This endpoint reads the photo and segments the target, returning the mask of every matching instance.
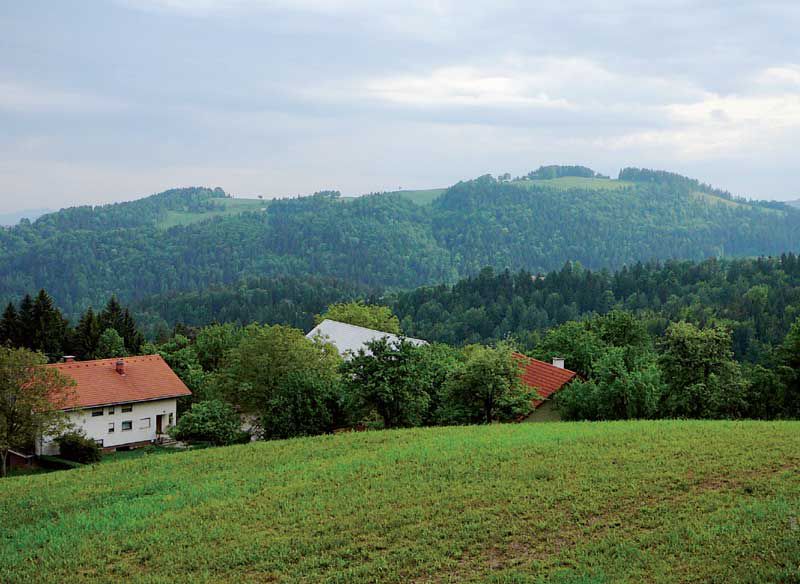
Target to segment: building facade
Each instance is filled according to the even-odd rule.
[[[47,366],[58,369],[61,374],[71,379],[75,383],[64,410],[73,429],[80,431],[107,450],[134,447],[156,442],[167,436],[167,430],[177,422],[177,398],[191,395],[190,391],[159,355],[79,362],[71,361]],[[58,454],[58,448],[54,436],[42,436],[37,441],[36,454]]]

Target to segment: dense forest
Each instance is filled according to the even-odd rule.
[[[137,307],[138,318],[113,297],[97,315],[89,308],[72,327],[45,291],[8,305],[0,321],[0,343],[42,351],[53,361],[68,352],[84,359],[159,352],[194,392],[193,401],[218,410],[228,403],[258,411],[267,438],[331,431],[334,427],[381,423],[386,427],[516,420],[530,409],[531,397],[518,385],[512,353],[515,349],[544,360],[559,356],[581,376],[555,398],[560,412],[567,419],[796,417],[800,412],[800,258],[792,253],[775,258],[638,263],[615,272],[593,271],[573,262],[547,274],[485,270],[457,283],[381,295],[331,280],[288,278],[254,280],[240,286],[154,298]],[[426,348],[378,343],[352,361],[341,364],[330,346],[319,346],[303,337],[314,321],[325,317],[432,340]],[[508,391],[488,411],[480,396],[487,379],[494,379]],[[158,323],[147,343],[136,321]],[[287,376],[278,384],[274,371]],[[256,316],[266,322],[250,324]]]
[[[616,310],[630,311],[645,319],[652,334],[662,334],[670,322],[685,320],[704,327],[719,323],[731,330],[736,359],[753,362],[765,361],[772,347],[780,343],[800,313],[800,258],[793,253],[774,258],[636,263],[616,271],[594,271],[570,261],[560,269],[544,274],[487,268],[452,285],[427,286],[408,291],[385,293],[336,281],[313,278],[265,278],[205,291],[154,296],[132,306],[148,337],[156,338],[179,323],[197,327],[214,322],[230,322],[242,325],[254,322],[286,324],[308,330],[313,326],[313,317],[333,302],[357,299],[388,304],[401,320],[402,330],[410,336],[456,345],[491,342],[511,337],[523,348],[533,348],[544,331],[561,324]]]
[[[0,231],[0,300],[18,302],[28,291],[46,288],[73,320],[90,306],[99,306],[115,293],[123,302],[141,302],[155,295],[193,293],[259,278],[294,277],[333,278],[359,287],[402,290],[424,285],[455,282],[461,277],[477,275],[485,266],[538,273],[560,268],[566,261],[578,261],[588,269],[616,269],[640,260],[703,259],[710,257],[772,255],[800,249],[800,211],[783,204],[747,202],[677,174],[624,168],[618,180],[609,180],[584,167],[545,167],[517,180],[497,180],[489,176],[458,183],[427,205],[414,204],[400,193],[371,195],[348,200],[331,191],[244,207],[242,212],[222,212],[233,201],[220,189],[178,189],[129,203],[68,209]]]

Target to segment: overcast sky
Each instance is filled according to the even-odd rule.
[[[2,2],[0,17],[0,211],[127,200],[178,186],[220,186],[235,195],[287,196],[334,188],[350,194],[393,189],[445,186],[486,173],[522,174],[542,164],[584,164],[614,176],[623,165],[678,171],[744,196],[781,199],[800,198],[798,140],[800,133],[800,1],[560,0],[556,2],[445,0],[26,0]]]

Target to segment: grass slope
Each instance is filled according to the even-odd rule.
[[[246,212],[258,211],[266,207],[269,202],[264,200],[253,199],[221,198],[213,200],[214,206],[214,210],[198,212],[171,210],[166,211],[162,219],[158,222],[157,226],[162,229],[167,229],[179,225],[188,225],[217,217],[233,216]]]
[[[124,581],[143,582],[562,582],[794,582],[800,578],[800,473],[800,422],[672,422],[503,425],[361,433],[247,445],[170,455],[153,455],[76,470],[4,480],[0,489],[0,578],[3,583]]]

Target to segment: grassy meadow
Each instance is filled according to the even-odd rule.
[[[137,457],[80,469],[7,479],[0,483],[0,582],[433,582],[548,582],[571,583],[636,582],[799,582],[800,574],[800,422],[646,422],[524,424],[356,433]]]
[[[259,211],[268,206],[269,201],[257,199],[233,198],[222,198],[218,199],[214,199],[214,210],[199,212],[170,210],[165,213],[163,218],[159,221],[158,226],[161,229],[166,229],[180,225],[188,225],[217,217],[232,216],[247,212],[252,212]]]

